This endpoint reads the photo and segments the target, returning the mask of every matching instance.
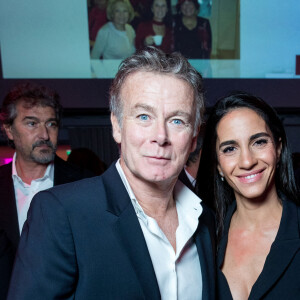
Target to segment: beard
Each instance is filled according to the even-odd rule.
[[[55,146],[51,141],[47,140],[48,141],[42,140],[39,141],[35,142],[32,146],[32,151],[30,152],[30,156],[33,161],[40,164],[47,164],[53,161],[54,159],[57,147],[56,143]],[[45,148],[39,149],[36,150],[38,151],[33,151],[38,147],[42,145],[47,145],[48,147],[48,149],[43,149]]]

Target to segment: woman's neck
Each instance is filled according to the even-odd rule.
[[[237,225],[245,227],[254,228],[264,226],[268,226],[269,223],[279,223],[282,213],[282,204],[275,187],[271,191],[259,198],[255,199],[249,199],[241,197],[236,194],[237,209],[233,217],[233,222]]]
[[[154,17],[153,19],[153,23],[157,25],[164,25],[163,20],[164,19],[159,19]]]

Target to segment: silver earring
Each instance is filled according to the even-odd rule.
[[[220,172],[219,174],[221,178],[221,181],[224,181],[224,177],[222,176],[224,176],[223,172]]]

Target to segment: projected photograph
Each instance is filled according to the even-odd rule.
[[[147,0],[141,1],[129,0],[95,0],[88,3],[89,40],[91,55],[91,64],[94,77],[103,78],[113,76],[118,66],[114,60],[121,60],[148,46],[156,47],[167,53],[178,51],[193,62],[202,73],[204,77],[213,77],[213,63],[209,60],[239,60],[240,56],[239,27],[239,0],[228,1],[212,0]]]
[[[299,43],[300,37],[300,24],[297,13],[300,9],[300,0],[291,0],[287,2],[277,0],[279,5],[274,5],[274,0],[261,1],[257,0],[93,0],[84,1],[80,0],[54,0],[50,2],[35,0],[13,0],[0,2],[1,36],[1,58],[3,78],[94,78],[105,79],[114,77],[121,61],[135,52],[148,46],[156,47],[166,52],[178,51],[188,58],[193,66],[206,78],[299,78],[299,72],[296,72],[296,57],[300,55]]]

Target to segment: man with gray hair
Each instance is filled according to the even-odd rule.
[[[122,63],[110,89],[111,119],[114,139],[120,146],[120,159],[109,168],[102,176],[55,188],[40,193],[34,198],[22,236],[12,278],[8,299],[158,299],[215,299],[214,224],[212,213],[200,204],[201,200],[177,179],[190,153],[195,149],[197,136],[203,115],[202,77],[182,55],[176,53],[168,55],[154,48],[149,48],[128,58]]]

